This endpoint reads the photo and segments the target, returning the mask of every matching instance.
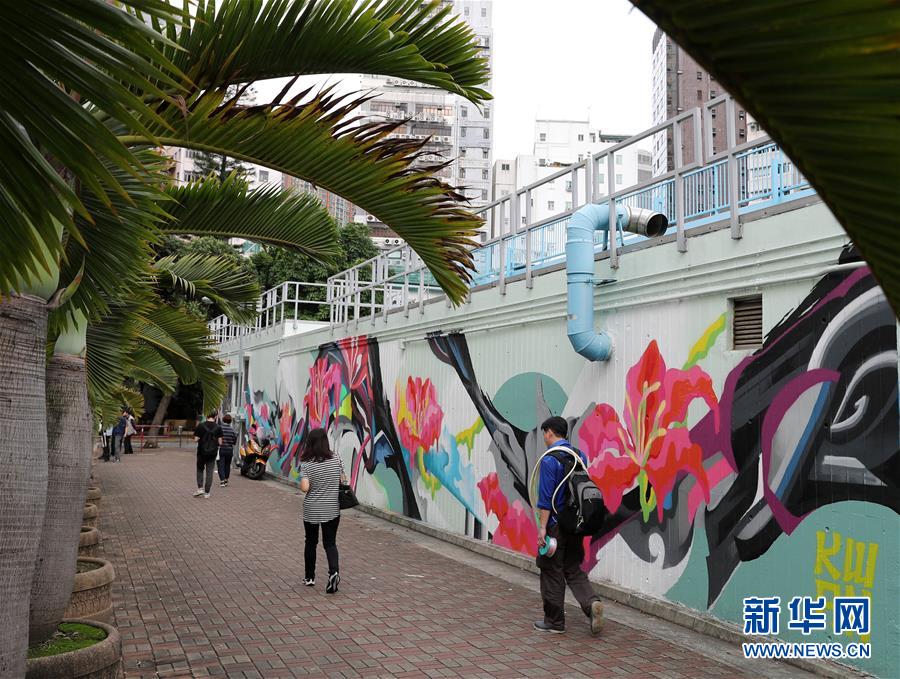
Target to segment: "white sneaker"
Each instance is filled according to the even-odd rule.
[[[202,495],[204,495],[204,491],[202,489],[198,489],[193,495],[193,497],[198,497]]]
[[[315,585],[315,580],[312,578],[305,578],[304,581],[304,585],[308,587],[311,587]]]
[[[205,499],[211,498],[210,497],[210,493],[204,493],[203,495]]]

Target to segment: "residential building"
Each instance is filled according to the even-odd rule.
[[[654,34],[652,44],[653,53],[652,66],[652,102],[653,124],[657,125],[685,111],[701,106],[725,93],[724,88],[701,66],[669,36],[657,29]],[[652,167],[653,175],[657,176],[674,169],[674,147],[672,131],[654,135],[652,147],[653,160]],[[712,110],[712,149],[707,149],[707,155],[725,149],[728,145],[725,121],[725,108],[723,104]],[[748,141],[747,113],[738,106],[735,115],[735,143],[740,144]],[[685,129],[682,146],[682,162],[688,163],[698,159],[699,149],[695,149],[693,135]]]
[[[368,120],[390,120],[402,123],[391,136],[426,141],[425,152],[418,162],[434,164],[451,162],[436,173],[442,180],[460,189],[474,207],[487,203],[491,192],[491,178],[493,134],[492,102],[478,107],[457,95],[409,80],[371,75],[362,76],[361,87],[379,94],[362,106],[362,113]],[[483,55],[491,62],[491,18],[492,8],[490,0],[444,0],[441,5],[452,5],[454,12],[466,21],[476,34]],[[363,213],[361,218],[374,227],[373,236],[377,237],[375,231],[385,231],[384,237],[394,239],[397,235],[378,228],[378,222]]]
[[[558,172],[562,169],[627,139],[629,135],[609,135],[591,127],[589,120],[558,120],[540,119],[535,121],[533,152],[513,159],[498,159],[494,164],[493,172],[492,201],[510,194],[516,188],[522,188]],[[571,177],[566,175],[534,189],[531,194],[531,217],[534,222],[571,210],[576,202],[583,202],[583,194],[579,201],[575,201]],[[613,185],[617,191],[651,179],[652,157],[650,151],[631,145],[616,153],[614,159]],[[599,167],[597,179],[603,196],[607,193],[609,186],[608,167]],[[510,230],[510,215],[507,210],[503,220],[504,234]],[[520,206],[520,226],[525,223],[525,207],[523,202]]]
[[[283,188],[296,190],[316,195],[329,214],[334,218],[337,223],[343,225],[353,221],[353,206],[344,198],[304,180],[285,174],[282,177],[282,184]]]

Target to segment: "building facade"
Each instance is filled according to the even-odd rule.
[[[535,122],[533,152],[513,159],[497,159],[493,169],[492,201],[508,195],[517,187],[527,186],[553,174],[564,168],[627,139],[628,135],[608,135],[593,127],[588,120],[563,120],[539,119]],[[566,175],[532,190],[531,215],[535,222],[573,209],[573,189],[571,179]],[[613,181],[617,191],[651,179],[652,157],[650,151],[632,144],[616,154]],[[606,168],[602,168],[597,177],[601,191],[605,194],[610,183]],[[503,221],[504,234],[510,230],[510,214],[505,214]],[[524,211],[521,217],[524,224]]]
[[[652,41],[652,102],[653,124],[657,125],[683,112],[702,105],[724,94],[725,90],[714,78],[671,38],[657,28]],[[674,169],[674,153],[672,133],[655,134],[652,146],[652,165],[653,177]],[[723,104],[712,111],[712,149],[707,149],[707,155],[725,149],[728,145],[725,120],[725,108]],[[735,143],[739,145],[748,140],[748,116],[738,105],[735,115]],[[698,159],[699,149],[695,149],[692,134],[683,134],[682,161],[688,163]]]
[[[391,136],[426,141],[424,153],[418,162],[431,164],[450,163],[436,173],[443,181],[459,188],[474,207],[485,204],[490,198],[493,136],[492,104],[489,102],[480,108],[457,95],[413,81],[366,74],[361,81],[362,89],[377,92],[378,96],[363,104],[361,113],[370,120],[403,122]],[[446,0],[441,5],[452,5],[454,13],[465,20],[475,32],[483,55],[492,63],[491,0]],[[394,240],[396,235],[371,216],[361,213],[356,220],[368,223],[373,231],[373,237]]]

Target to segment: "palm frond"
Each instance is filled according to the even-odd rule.
[[[221,3],[199,0],[192,24],[177,32],[177,47],[168,47],[167,56],[189,76],[197,89],[289,76],[330,73],[371,73],[413,80],[459,94],[477,103],[491,97],[483,88],[490,78],[487,59],[481,56],[474,32],[466,23],[452,14],[452,7],[435,0],[424,2],[417,0],[366,0],[362,2],[350,0],[226,0]]]
[[[170,256],[162,258],[153,263],[152,267],[157,276],[158,283],[172,290],[180,292],[189,299],[201,300],[204,296],[217,304],[228,317],[237,322],[250,322],[257,316],[256,306],[260,293],[260,287],[251,274],[239,268],[233,261],[216,256],[194,254],[180,257]]]
[[[249,188],[236,174],[221,182],[216,178],[208,178],[179,187],[171,186],[166,191],[172,201],[167,205],[168,219],[160,227],[165,233],[225,237],[236,237],[297,250],[317,259],[331,259],[337,252],[337,228],[334,221],[316,197],[305,193],[286,191],[276,187]]]
[[[900,243],[896,237],[900,207],[900,136],[897,132],[900,115],[900,41],[900,13],[894,0],[862,0],[851,2],[792,0],[749,2],[738,0],[713,0],[701,3],[672,0],[631,0],[726,87],[782,147],[832,211],[867,260],[896,311],[900,312]]]
[[[160,37],[150,26],[105,0],[47,0],[37,3],[4,3],[0,9],[0,42],[4,45],[0,78],[0,88],[7,93],[0,104],[0,206],[5,218],[0,234],[0,294],[23,288],[54,268],[62,252],[61,227],[77,240],[81,236],[72,219],[72,211],[89,216],[73,188],[77,184],[110,205],[112,194],[127,195],[112,168],[140,176],[141,165],[96,114],[96,108],[133,130],[148,134],[147,121],[162,122],[142,96],[168,97],[161,87],[177,91],[176,69],[161,52]],[[124,0],[125,4],[177,25],[180,14],[163,0]]]
[[[130,365],[125,376],[139,382],[143,382],[151,385],[159,389],[165,394],[173,393],[177,385],[177,375],[172,367],[159,352],[147,345],[136,346],[130,355]]]
[[[155,130],[163,144],[220,153],[245,161],[260,164],[312,182],[342,197],[371,213],[397,232],[423,259],[451,300],[458,303],[466,294],[472,267],[470,249],[481,221],[459,204],[466,199],[433,174],[440,166],[413,166],[425,142],[387,137],[397,127],[397,123],[361,123],[351,115],[365,97],[339,97],[326,90],[310,97],[307,91],[284,105],[242,108],[224,100],[222,91],[209,91],[192,99],[186,111],[173,106],[162,111],[174,132]],[[140,144],[139,136],[126,140]]]

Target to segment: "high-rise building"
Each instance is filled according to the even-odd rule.
[[[652,66],[652,102],[653,124],[657,125],[683,112],[702,105],[725,93],[724,88],[668,35],[657,29],[654,34],[652,44],[653,53]],[[653,141],[653,175],[657,176],[674,169],[673,135],[669,132],[655,135]],[[727,145],[724,105],[712,110],[712,149],[708,149],[706,153],[722,151]],[[740,144],[748,140],[747,113],[738,107],[735,113],[735,143]],[[686,163],[699,159],[695,155],[693,134],[686,132],[683,136],[682,161]]]
[[[518,156],[514,159],[497,159],[493,169],[492,201],[510,194],[516,188],[524,187],[603,150],[628,139],[629,135],[609,135],[591,127],[589,120],[554,120],[540,119],[535,121],[535,134],[532,154]],[[574,208],[574,192],[570,176],[563,176],[531,191],[531,215],[533,223]],[[652,158],[648,150],[631,145],[615,153],[613,183],[617,191],[650,179]],[[606,195],[609,185],[608,167],[601,166],[596,177],[601,195]],[[510,216],[507,211],[503,220],[504,234],[510,231]],[[520,208],[521,225],[525,223],[524,207]],[[579,202],[583,202],[585,196],[581,195]]]
[[[198,170],[198,159],[206,154],[200,151],[178,147],[163,147],[163,154],[171,158],[174,164],[171,171],[177,184],[182,185],[194,180],[202,178],[202,174]],[[281,186],[283,173],[256,165],[244,163],[247,172],[245,176],[252,189],[262,186]]]
[[[492,103],[477,107],[458,95],[416,82],[402,79],[368,75],[361,78],[362,89],[377,92],[378,96],[363,104],[362,114],[371,120],[391,120],[404,122],[391,136],[428,141],[418,162],[435,164],[451,162],[436,173],[442,180],[460,189],[474,207],[488,203],[491,189],[493,130]],[[491,0],[444,0],[441,5],[451,5],[455,14],[465,20],[476,34],[481,53],[491,64]],[[369,215],[361,214],[357,219],[371,224],[375,238],[389,238],[393,247],[396,235]],[[490,82],[484,87],[490,90]]]
[[[343,225],[353,221],[353,215],[352,204],[342,197],[304,180],[286,174],[282,176],[282,188],[295,190],[316,195],[329,214],[333,217],[338,224]]]

